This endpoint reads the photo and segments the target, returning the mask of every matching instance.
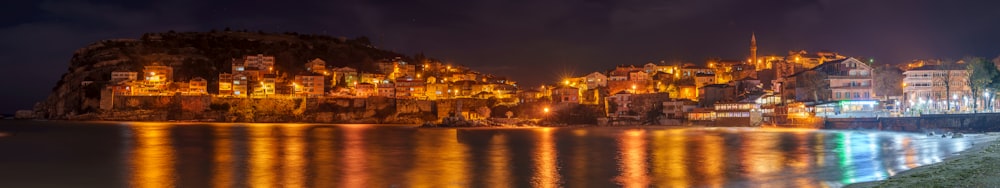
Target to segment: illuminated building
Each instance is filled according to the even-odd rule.
[[[794,87],[795,99],[799,101],[822,101],[845,100],[871,100],[874,98],[872,84],[872,68],[867,64],[852,58],[849,58],[840,60],[827,62],[808,70],[797,73],[790,76],[796,84],[788,87]],[[812,99],[814,87],[818,83],[829,83],[828,88],[819,88],[823,90],[817,91],[819,99]]]
[[[720,103],[715,103],[711,109],[697,109],[687,114],[688,120],[693,121],[706,122],[710,125],[725,126],[759,126],[762,122],[763,118],[760,109],[760,105],[752,102],[724,102]]]
[[[967,106],[972,104],[968,102],[971,97],[971,89],[968,84],[969,76],[968,70],[963,66],[924,65],[924,66],[913,68],[904,72],[903,87],[904,98],[903,105],[916,110],[928,111],[937,109],[942,110],[947,110],[948,100],[951,100],[951,109],[956,110],[963,110]]]
[[[326,62],[321,59],[317,58],[310,61],[305,64],[306,70],[309,71],[313,73],[320,74],[329,75],[330,73],[326,68]]]
[[[198,77],[194,77],[196,78],[191,79],[188,84],[187,93],[192,94],[196,94],[200,95],[203,94],[207,94],[207,86],[208,82],[204,78]]]
[[[564,104],[579,104],[579,89],[574,87],[566,86],[559,86],[554,89],[552,94],[554,101]]]
[[[427,93],[423,94],[430,100],[447,99],[451,96],[449,90],[450,92],[450,89],[449,84],[441,83],[427,83],[425,86],[425,92]],[[433,78],[429,78],[427,79],[431,79]]]
[[[395,96],[396,98],[419,99],[425,99],[425,84],[424,80],[420,79],[416,79],[410,76],[404,76],[402,77],[397,77],[395,80],[396,93]]]
[[[697,103],[693,101],[685,99],[673,100],[663,101],[662,104],[663,114],[665,114],[667,118],[672,119],[683,119],[687,113],[692,111],[697,107]]]
[[[334,68],[330,70],[332,79],[331,83],[335,86],[346,87],[354,87],[353,83],[357,82],[368,83],[375,83],[373,82],[363,82],[359,77],[358,72],[356,69],[348,67],[343,67],[339,68]],[[374,76],[369,78],[375,78]]]
[[[315,97],[324,95],[324,77],[321,75],[312,74],[310,75],[296,75],[293,82],[297,84],[296,92],[294,92],[298,95],[303,95],[311,97]]]
[[[707,85],[698,89],[698,101],[700,106],[711,106],[717,102],[728,101],[732,101],[735,97],[735,87],[725,84],[710,84],[712,85]]]
[[[255,97],[265,97],[276,94],[276,88],[277,76],[274,74],[264,74],[259,81],[253,83],[253,91],[252,95]]]
[[[706,67],[690,65],[686,65],[682,67],[681,67],[679,71],[680,72],[679,77],[683,79],[686,78],[692,78],[696,76],[698,74],[713,74],[714,76],[714,70],[710,68]]]
[[[218,86],[219,86],[218,90],[220,95],[232,95],[233,93],[233,75],[228,73],[222,73],[220,74],[219,75],[219,81]]]
[[[376,95],[379,96],[385,97],[394,98],[396,93],[396,88],[393,83],[384,83],[380,84],[376,84]]]
[[[241,74],[233,74],[232,77],[232,95],[238,97],[245,97],[249,96],[249,90],[250,80],[247,75]]]
[[[137,76],[138,74],[137,72],[119,71],[113,71],[112,74],[111,81],[113,82],[128,81],[132,81],[137,80]]]
[[[366,97],[375,96],[376,92],[376,87],[374,84],[368,83],[360,83],[355,86],[355,95],[359,97]]]
[[[607,84],[610,93],[617,93],[617,92],[631,89],[632,86],[645,86],[645,80],[642,81],[642,83],[637,83],[637,81],[641,80],[643,76],[648,79],[648,74],[645,74],[640,67],[636,67],[632,65],[624,66],[626,65],[621,65],[610,71],[608,75]]]
[[[709,73],[696,73],[695,79],[695,87],[697,88],[701,88],[705,86],[714,84],[718,84],[716,80],[717,78],[715,74]]]
[[[609,116],[615,118],[625,118],[638,119],[639,116],[638,113],[631,109],[632,105],[632,100],[633,94],[625,91],[621,91],[608,97],[609,103],[613,103],[615,108],[614,112],[610,112]]]
[[[261,71],[265,74],[269,74],[274,71],[275,57],[273,56],[265,56],[262,54],[254,55],[249,55],[244,58],[244,62],[243,64],[247,70],[253,70],[250,68],[254,68],[257,70]]]

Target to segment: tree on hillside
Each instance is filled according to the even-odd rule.
[[[874,79],[873,87],[877,96],[897,96],[903,94],[901,84],[904,78],[903,71],[893,66],[886,65],[884,66],[876,66],[873,73]]]
[[[969,85],[973,100],[973,109],[979,109],[978,101],[983,96],[979,94],[989,90],[991,85],[995,85],[993,80],[1000,77],[1000,72],[998,72],[995,65],[991,62],[986,61],[982,58],[967,58],[963,61],[967,62],[967,69],[969,73]],[[987,104],[985,98],[983,104]],[[996,91],[995,87],[992,91]]]
[[[950,99],[951,95],[951,88],[957,84],[962,84],[960,83],[955,83],[956,74],[960,71],[955,70],[961,70],[958,63],[950,60],[940,61],[938,68],[939,73],[935,73],[934,77],[934,83],[940,83],[944,90],[944,96],[938,100],[942,100],[946,101],[946,110],[949,111],[951,110],[951,105],[952,99]]]
[[[828,75],[820,71],[805,71],[796,76],[797,87],[795,88],[803,92],[796,91],[796,98],[802,101],[820,101],[823,99],[830,98],[831,92],[830,83],[826,79]]]
[[[560,123],[575,125],[588,124],[596,124],[599,117],[603,117],[598,106],[588,105],[576,105],[569,108],[564,109],[554,112],[553,116],[553,120]]]

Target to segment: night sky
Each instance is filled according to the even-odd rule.
[[[879,0],[771,0],[753,1],[731,0],[599,1],[537,0],[377,1],[238,1],[234,0],[206,2],[193,0],[139,2],[135,1],[49,1],[4,2],[0,9],[0,88],[0,114],[12,114],[15,109],[29,109],[36,102],[44,99],[64,72],[74,51],[98,40],[117,38],[136,38],[148,32],[221,30],[228,27],[238,30],[309,33],[351,37],[368,36],[381,48],[408,54],[422,53],[484,72],[510,77],[530,86],[557,81],[559,77],[609,69],[619,64],[641,64],[659,60],[702,63],[707,58],[742,59],[747,57],[750,34],[756,33],[760,55],[786,55],[788,50],[832,50],[848,56],[874,57],[877,63],[897,63],[926,58],[956,59],[967,56],[998,57],[1000,51],[1000,1],[963,2],[920,0],[883,1]]]

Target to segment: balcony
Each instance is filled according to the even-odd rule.
[[[851,90],[857,90],[870,89],[873,88],[869,85],[861,86],[862,85],[846,86],[841,85],[843,86],[833,86],[829,87],[832,89]]]
[[[848,75],[844,76],[834,76],[832,75],[827,78],[829,79],[870,79],[874,78],[870,75],[856,75],[852,76]]]

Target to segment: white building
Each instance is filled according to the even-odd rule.
[[[921,67],[915,68],[904,72],[903,87],[905,106],[914,110],[918,110],[926,112],[944,110],[948,109],[948,100],[951,100],[951,110],[965,110],[964,107],[969,105],[971,101],[971,89],[968,84],[969,74],[967,70],[962,66],[953,66],[927,65]]]

